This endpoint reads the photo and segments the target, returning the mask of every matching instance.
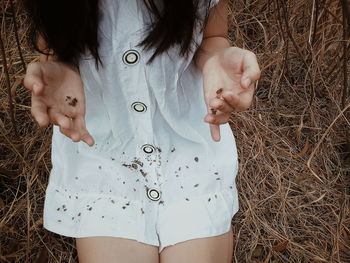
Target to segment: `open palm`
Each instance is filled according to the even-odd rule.
[[[209,124],[212,137],[214,141],[220,141],[220,130],[219,125],[228,122],[233,111],[242,111],[248,109],[251,105],[255,89],[255,83],[260,77],[260,71],[255,54],[247,50],[234,47],[230,47],[216,53],[209,58],[203,66],[203,84],[205,100],[207,106],[208,112],[204,119]]]
[[[82,80],[77,70],[71,66],[61,62],[55,61],[49,61],[45,62],[33,62],[28,65],[27,71],[24,80],[24,86],[32,92],[31,103],[31,112],[34,117],[40,126],[46,126],[50,123],[60,126],[60,131],[75,142],[83,140],[90,146],[94,145],[94,140],[86,129],[85,118],[85,98]]]

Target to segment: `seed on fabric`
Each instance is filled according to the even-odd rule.
[[[71,195],[69,195],[70,200],[71,199]]]
[[[77,180],[78,178],[76,175],[75,179]]]
[[[92,209],[92,207],[90,207],[87,209],[91,211]]]
[[[64,211],[68,210],[66,209],[68,208],[64,208]]]
[[[130,205],[130,201],[128,202],[124,205],[128,205],[126,206]]]
[[[76,199],[78,199],[78,196],[76,196]]]
[[[60,209],[60,208],[61,207],[57,208],[57,211],[61,210]]]
[[[67,207],[63,204],[62,207],[63,208]]]
[[[210,199],[209,197],[208,202],[210,202],[211,198]]]
[[[125,184],[125,181],[123,181],[123,184]]]
[[[190,201],[188,200],[190,199],[186,198],[187,201]]]
[[[155,148],[160,152],[161,152],[161,149],[158,147]]]
[[[216,175],[218,175],[218,172],[213,173]]]
[[[110,192],[112,192],[111,188],[109,191]]]
[[[195,157],[194,159],[197,163],[199,159],[198,158],[198,157]]]
[[[185,167],[188,169],[189,167],[186,165]]]
[[[183,188],[183,186],[179,186],[181,187],[182,190]]]
[[[115,201],[115,200],[111,200],[111,201],[114,205]]]
[[[101,165],[99,165],[98,168],[101,169]]]
[[[181,167],[179,167],[178,169],[180,172],[181,168]]]
[[[137,169],[138,168],[137,164],[133,163],[132,165],[131,163],[132,168]]]
[[[127,207],[125,206],[121,207],[124,209]]]
[[[72,220],[74,220],[74,217],[72,217]]]
[[[124,150],[122,153],[123,154],[125,154]]]
[[[79,211],[78,216],[81,216],[81,213]]]
[[[134,161],[133,162],[138,165],[142,167],[143,167],[143,162],[142,162],[138,159],[135,157],[134,156]]]
[[[145,177],[147,174],[146,172],[145,172],[141,169],[139,170],[141,174]]]
[[[217,197],[216,193],[215,195],[214,195],[216,199]]]
[[[172,147],[174,148],[170,151],[173,152],[175,151],[175,147]]]
[[[56,192],[60,192],[56,189],[55,190]]]
[[[101,216],[101,218],[104,218],[104,216]]]
[[[61,220],[58,220],[58,222],[61,222]]]
[[[112,157],[111,156],[111,160],[114,161],[116,159]]]
[[[144,211],[142,207],[141,210],[142,214],[144,214]]]
[[[135,190],[137,189],[133,188],[134,191],[137,191]]]
[[[194,187],[198,187],[199,184],[195,184]]]
[[[136,182],[139,182],[141,180],[137,179]]]
[[[178,173],[177,175],[176,173],[176,177],[179,177]]]
[[[219,177],[217,178],[216,179],[216,180],[220,180],[220,177]]]
[[[158,204],[163,204],[165,202],[162,200],[160,200]]]
[[[232,189],[232,186],[229,187]]]

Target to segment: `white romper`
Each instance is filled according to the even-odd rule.
[[[81,59],[80,71],[83,82],[86,102],[86,127],[96,142],[92,148],[82,141],[76,142],[60,133],[58,125],[53,127],[51,159],[52,165],[44,202],[43,225],[47,230],[70,237],[108,236],[128,238],[159,247],[159,253],[166,246],[192,239],[219,235],[229,231],[232,218],[239,208],[235,179],[238,172],[238,159],[235,138],[228,123],[220,125],[221,141],[215,142],[211,137],[209,125],[203,120],[207,112],[204,96],[202,74],[193,63],[194,48],[187,60],[179,56],[178,47],[174,46],[159,56],[151,64],[145,65],[154,50],[145,51],[135,46],[145,37],[141,33],[149,16],[142,0],[100,0],[102,19],[99,25],[100,52],[105,68],[96,69],[94,59],[88,54]],[[194,36],[196,42],[201,44],[203,32],[196,26]],[[219,1],[213,0],[211,7]],[[200,12],[204,13],[204,3]]]

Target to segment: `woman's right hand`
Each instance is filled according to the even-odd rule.
[[[82,79],[77,69],[72,66],[62,62],[56,61],[43,61],[41,62],[32,62],[28,65],[26,74],[24,80],[24,86],[31,91],[31,113],[41,127],[45,127],[51,123],[60,127],[60,132],[70,138],[75,142],[84,141],[90,146],[93,146],[94,140],[86,128],[85,119],[85,98]]]

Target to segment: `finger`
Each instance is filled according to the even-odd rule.
[[[218,113],[216,114],[209,114],[205,117],[204,121],[208,123],[218,125],[223,124],[228,122],[231,116],[231,114],[229,113]]]
[[[225,101],[226,100],[216,98],[212,98],[209,102],[209,107],[212,109],[226,113],[230,113],[235,110],[234,109],[230,104]]]
[[[32,62],[28,65],[27,69],[26,74],[24,78],[23,83],[25,87],[26,88],[31,91],[36,95],[40,95],[42,93],[44,85],[42,78],[42,75],[41,64],[37,62]]]
[[[72,129],[67,129],[63,128],[60,126],[59,125],[60,132],[72,140],[72,141],[77,142],[79,138],[79,133],[76,131]]]
[[[56,109],[52,108],[50,108],[49,111],[48,111],[51,122],[55,125],[57,125],[65,129],[72,129],[71,121],[69,117],[63,114]]]
[[[50,121],[49,119],[48,112],[46,104],[41,101],[38,97],[33,94],[32,93],[31,100],[31,114],[37,122],[39,126],[43,127],[49,125]]]
[[[85,121],[84,116],[80,116],[73,120],[75,126],[78,131],[80,135],[80,140],[82,140],[87,143],[90,147],[94,145],[95,142],[93,138],[87,130]]]
[[[218,142],[219,140],[220,142],[220,129],[219,125],[216,125],[210,124],[210,129],[211,135],[213,140]]]
[[[244,88],[248,88],[251,84],[259,79],[261,75],[261,73],[257,60],[256,56],[253,52],[247,51],[248,52],[244,55],[243,62],[243,72],[241,80],[241,84]]]
[[[254,93],[254,84],[255,83],[251,84],[249,88],[237,94],[233,93],[232,91],[228,91],[224,93],[222,95],[225,100],[231,107],[235,109],[235,111],[243,111],[249,108],[252,102],[253,97]]]

